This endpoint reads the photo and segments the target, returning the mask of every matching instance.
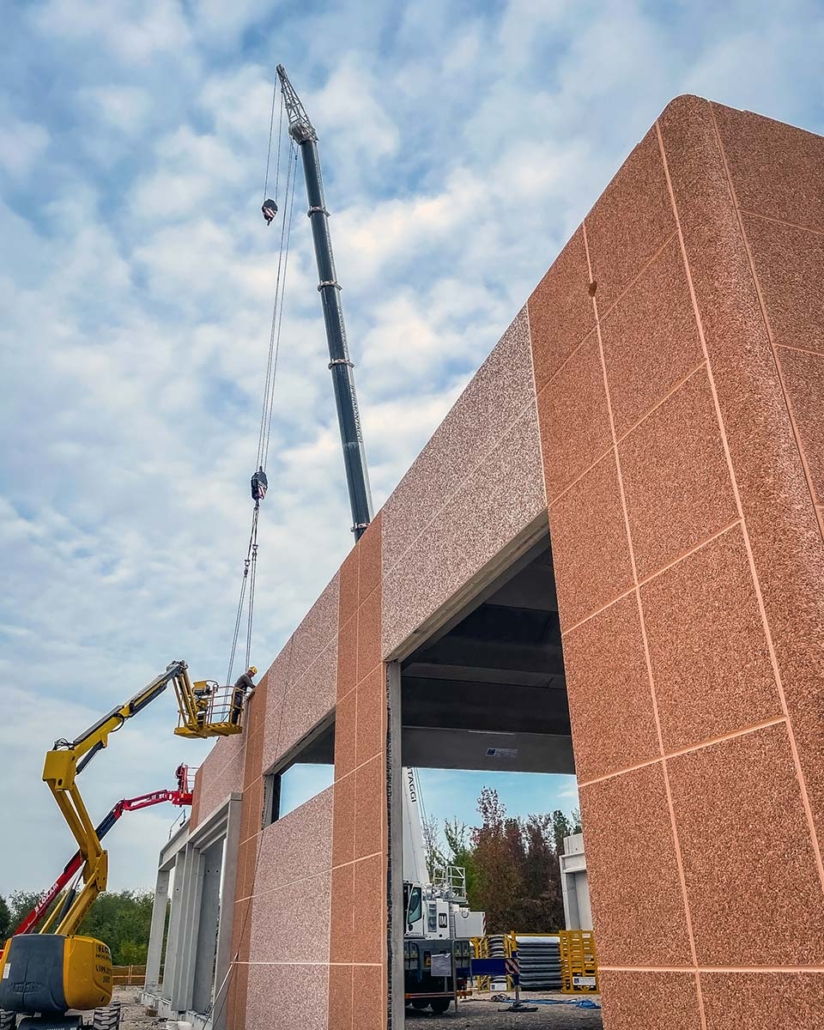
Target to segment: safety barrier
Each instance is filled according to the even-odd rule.
[[[505,977],[506,989],[511,990],[519,983],[521,988],[528,991],[548,991],[559,990],[567,994],[599,994],[598,965],[594,934],[590,931],[559,931],[552,934],[523,934],[516,931],[472,939],[474,961],[472,965],[475,991],[499,990]]]
[[[599,993],[599,985],[597,955],[593,931],[573,930],[559,932],[561,962],[562,992],[567,994],[590,993]]]
[[[145,986],[146,969],[146,965],[122,965],[112,967],[112,981],[114,986]]]

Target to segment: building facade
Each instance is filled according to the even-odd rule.
[[[249,704],[244,735],[219,741],[199,772],[188,836],[164,865],[181,869],[175,949],[187,959],[161,990],[179,1011],[201,1008],[204,975],[213,976],[212,1024],[233,1029],[379,1030],[403,1027],[399,788],[400,765],[577,773],[606,1030],[812,1029],[824,1013],[824,139],[780,123],[688,96],[673,100],[623,165],[369,528],[266,673]],[[304,761],[334,761],[334,785],[281,818],[278,810],[281,772]],[[208,861],[214,833],[195,849],[199,827],[227,826],[217,961],[205,973],[196,960],[216,938],[214,914],[197,922],[218,881]]]

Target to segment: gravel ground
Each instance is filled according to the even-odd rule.
[[[117,987],[114,992],[113,1001],[121,1003],[121,1027],[125,1030],[149,1030],[149,1028],[160,1028],[166,1026],[166,1021],[146,1015],[145,1010],[138,1002],[138,991],[134,988]]]
[[[505,1030],[518,1027],[528,1030],[602,1030],[601,1009],[582,1009],[570,1004],[556,1005],[539,1005],[537,1012],[521,1013],[511,1013],[504,1011],[508,1003],[494,1003],[481,997],[459,1001],[457,1014],[452,1006],[446,1014],[436,1016],[430,1011],[406,1010],[406,1024],[408,1028],[455,1030]],[[579,1000],[559,993],[532,992],[522,995],[522,1001],[527,1004],[533,999]],[[589,999],[600,1005],[600,996],[590,994]]]
[[[457,1015],[453,1008],[443,1015],[436,1016],[430,1011],[406,1010],[406,1025],[412,1030],[506,1030],[517,1027],[526,1030],[602,1030],[601,1009],[581,1009],[569,1004],[547,1006],[539,1004],[537,1013],[509,1013],[501,1010],[506,1008],[508,1003],[491,1002],[482,998],[460,1000]],[[113,1000],[121,1002],[121,1030],[158,1030],[166,1025],[167,1021],[146,1015],[142,1006],[137,1002],[138,994],[134,988],[116,988]],[[570,1000],[566,995],[535,992],[521,997],[528,1005],[530,998]],[[599,996],[590,996],[592,1000],[600,1004]]]

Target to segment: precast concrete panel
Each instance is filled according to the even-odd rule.
[[[797,129],[690,96],[671,102],[612,180],[266,676],[251,701],[241,743],[217,747],[198,777],[193,821],[204,820],[230,779],[243,787],[228,1025],[235,1030],[264,1030],[275,998],[281,1026],[380,1030],[403,1019],[392,952],[397,952],[397,829],[390,787],[400,765],[400,662],[441,630],[549,533],[574,756],[580,791],[593,922],[601,961],[605,1030],[715,1030],[730,1026],[816,1028],[824,1017],[824,869],[820,848],[824,825],[824,591],[824,294],[824,139]],[[335,786],[273,827],[265,825],[263,776],[335,708]],[[283,880],[283,856],[314,827],[324,861],[304,874],[313,899],[305,923],[295,922],[300,968],[279,939],[301,893]],[[295,1009],[290,985],[301,983],[312,1004]]]

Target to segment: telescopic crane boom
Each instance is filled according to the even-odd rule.
[[[320,281],[318,287],[321,297],[340,429],[355,538],[359,539],[372,519],[372,502],[354,380],[353,366],[349,354],[340,295],[341,287],[337,281],[323,187],[316,132],[283,67],[280,63],[277,68],[287,114],[290,135],[300,149],[304,171],[317,267]]]

